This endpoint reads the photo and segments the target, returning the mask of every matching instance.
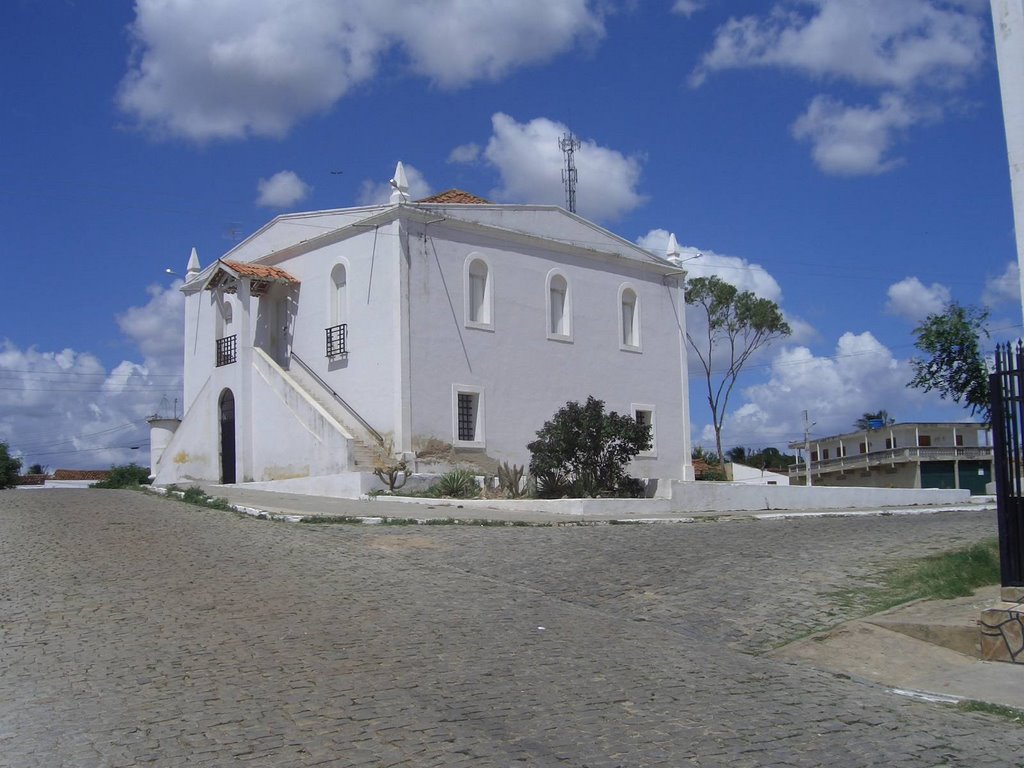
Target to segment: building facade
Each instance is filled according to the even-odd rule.
[[[416,203],[408,200],[400,166],[391,204],[280,216],[204,269],[193,251],[185,284],[185,413],[177,427],[154,459],[156,481],[267,482],[370,472],[375,454],[401,454],[416,466],[442,454],[447,462],[494,466],[498,462],[528,464],[527,443],[565,401],[599,397],[607,407],[651,424],[654,447],[633,461],[632,475],[649,478],[691,479],[683,277],[677,252],[658,257],[558,206],[496,205],[454,190]]]
[[[965,489],[974,494],[984,494],[993,476],[993,450],[989,432],[983,425],[967,423],[902,423],[810,440],[808,445],[802,442],[791,443],[789,447],[801,451],[800,460],[788,470],[793,485],[807,483],[808,463],[813,485],[852,487]]]

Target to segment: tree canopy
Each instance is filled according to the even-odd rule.
[[[911,359],[914,375],[908,386],[921,389],[926,392],[936,390],[942,399],[949,399],[970,409],[971,414],[979,413],[986,422],[990,421],[989,370],[982,352],[981,338],[990,338],[987,327],[988,311],[977,307],[961,305],[955,301],[949,303],[943,312],[929,315],[914,331],[916,338],[915,345],[924,356]]]
[[[530,472],[537,481],[539,494],[550,497],[563,496],[634,495],[636,482],[630,483],[625,470],[626,464],[641,451],[650,449],[652,442],[650,427],[628,416],[604,412],[604,402],[591,396],[584,405],[569,400],[537,433],[537,438],[526,446],[531,453]]]
[[[753,354],[773,340],[791,334],[791,329],[776,302],[757,296],[749,291],[741,291],[735,286],[715,276],[694,278],[686,285],[686,303],[702,310],[706,324],[699,339],[687,330],[687,340],[697,355],[705,375],[707,401],[711,410],[716,439],[717,454],[722,457],[722,428],[730,396],[740,373]]]
[[[880,421],[880,426],[890,426],[895,424],[895,419],[889,416],[888,411],[883,409],[873,412],[866,412],[854,422],[854,428],[860,430],[868,430],[874,428]]]
[[[22,463],[21,459],[10,455],[8,443],[0,441],[0,489],[16,487]]]

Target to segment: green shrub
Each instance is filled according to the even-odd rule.
[[[21,459],[10,456],[8,443],[0,441],[0,489],[16,487],[22,463]]]
[[[538,494],[548,498],[570,495],[578,497],[614,496],[629,490],[625,468],[629,461],[639,453],[651,447],[650,427],[632,418],[614,412],[604,413],[604,402],[590,396],[584,405],[569,400],[537,433],[537,439],[526,446],[531,453],[530,472],[537,480]],[[569,484],[569,494],[564,493],[563,481]]]
[[[184,491],[182,495],[182,500],[188,503],[200,505],[206,504],[207,496],[200,486],[191,486]]]
[[[111,488],[116,489],[136,487],[142,485],[147,485],[151,483],[149,469],[131,463],[127,465],[112,466],[107,479],[90,485],[94,488]]]
[[[479,489],[474,474],[464,469],[455,469],[441,476],[434,486],[442,497],[457,498],[473,498],[479,495]]]
[[[514,499],[519,498],[525,494],[528,488],[528,481],[524,481],[524,466],[513,464],[511,466],[506,462],[502,462],[498,469],[497,476],[499,490],[508,498]]]

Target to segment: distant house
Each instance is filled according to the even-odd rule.
[[[810,440],[808,456],[803,455],[788,471],[793,485],[805,485],[809,458],[812,484],[827,486],[861,486],[870,487],[967,489],[973,494],[985,494],[985,485],[992,480],[993,452],[988,430],[982,424],[960,423],[902,423]],[[803,453],[806,445],[802,442],[793,442],[788,446]]]
[[[414,468],[437,458],[493,468],[497,462],[528,463],[527,443],[567,400],[603,399],[608,407],[652,426],[653,447],[633,461],[630,472],[638,477],[691,480],[683,276],[674,236],[666,256],[657,256],[556,205],[498,205],[457,190],[410,202],[400,163],[390,204],[281,215],[204,268],[193,250],[185,284],[184,419],[153,421],[153,473],[160,484],[192,481],[276,483],[295,490],[350,495],[366,490],[375,457],[388,452],[404,456]]]

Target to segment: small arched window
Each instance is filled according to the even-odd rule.
[[[640,309],[638,297],[634,289],[625,284],[620,289],[620,348],[639,352],[640,346]]]
[[[466,293],[466,322],[468,326],[480,328],[491,328],[493,323],[492,319],[493,309],[493,289],[491,272],[487,264],[483,259],[471,257],[467,262],[465,283]]]
[[[552,271],[548,276],[547,307],[548,326],[547,331],[548,338],[560,340],[571,340],[572,334],[572,323],[571,298],[568,281],[564,275],[557,271]]]
[[[330,321],[331,326],[337,326],[347,322],[347,270],[344,264],[340,263],[335,265],[331,272]]]

